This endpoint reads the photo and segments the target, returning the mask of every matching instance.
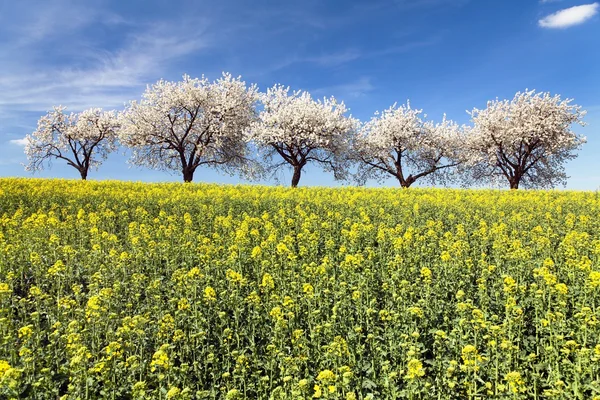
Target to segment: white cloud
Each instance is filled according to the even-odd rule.
[[[306,58],[304,61],[311,62],[324,66],[334,66],[346,63],[347,62],[353,61],[361,57],[361,53],[355,49],[349,49],[349,50],[311,57]]]
[[[350,98],[356,98],[361,97],[375,89],[369,77],[363,77],[358,80],[342,84],[318,88],[311,91],[315,97],[324,96],[328,97],[332,95],[336,96],[340,100],[344,100]]]
[[[543,18],[538,21],[539,26],[546,28],[565,28],[583,23],[591,18],[598,13],[598,11],[600,4],[596,1],[595,3],[576,6],[560,10]]]
[[[25,138],[20,138],[22,139],[17,139],[9,140],[9,143],[13,145],[24,147],[27,143],[27,139]]]
[[[146,84],[153,82],[162,77],[172,64],[182,58],[212,45],[212,37],[207,31],[210,20],[206,17],[164,19],[158,23],[151,21],[128,21],[118,15],[96,8],[88,12],[75,7],[67,0],[57,0],[56,5],[43,7],[35,10],[31,21],[27,20],[11,23],[9,17],[0,15],[0,34],[4,30],[10,38],[0,49],[0,108],[12,114],[26,112],[43,113],[56,104],[66,105],[71,112],[91,107],[120,108],[129,100],[139,97]],[[100,40],[88,33],[100,28],[108,30],[117,27],[122,28],[122,34],[110,49],[105,48]],[[48,47],[54,49],[46,65],[40,58]],[[0,115],[0,120],[6,120],[5,115]],[[12,16],[17,20],[19,12]]]
[[[84,68],[71,68],[51,67],[44,71],[10,71],[0,79],[0,90],[3,94],[0,105],[23,111],[44,111],[56,104],[62,104],[74,111],[94,106],[107,108],[123,106],[125,102],[139,95],[144,85],[159,78],[168,63],[177,58],[189,54],[206,46],[205,42],[198,37],[183,37],[175,35],[171,36],[156,32],[147,32],[132,39],[130,43],[117,52],[98,52],[86,56],[95,66]]]
[[[342,51],[322,54],[315,56],[303,56],[293,55],[283,59],[269,67],[265,68],[261,68],[260,72],[254,74],[250,73],[249,75],[263,76],[298,63],[310,63],[325,67],[334,67],[358,60],[374,58],[408,52],[418,48],[431,46],[437,44],[441,39],[440,35],[426,40],[409,42],[395,46],[379,49],[375,49],[362,51],[353,48]]]

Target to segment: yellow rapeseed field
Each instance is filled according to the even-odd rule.
[[[286,188],[197,184],[157,184],[25,179],[0,179],[0,398],[57,399],[476,399],[598,399],[600,395],[600,197],[596,192],[513,191],[426,189]]]

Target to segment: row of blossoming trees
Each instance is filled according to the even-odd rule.
[[[316,100],[309,94],[277,85],[260,94],[256,87],[225,73],[213,83],[203,77],[199,79],[186,76],[179,82],[160,81],[146,89],[140,101],[132,101],[121,112],[92,109],[66,115],[64,107],[57,107],[39,120],[37,130],[27,137],[26,152],[29,162],[26,169],[36,171],[58,158],[79,171],[85,180],[91,167],[98,167],[119,144],[131,149],[132,164],[160,169],[181,171],[185,182],[192,182],[196,169],[205,166],[251,178],[264,177],[286,167],[293,171],[291,186],[297,187],[306,164],[316,164],[333,173],[336,179],[353,180],[361,184],[372,178],[383,179],[393,176],[406,189],[418,180],[427,180],[431,183],[489,183],[508,182],[511,188],[525,187],[552,187],[566,182],[564,163],[574,157],[586,138],[571,131],[572,124],[584,125],[581,107],[571,104],[572,100],[533,91],[520,92],[511,100],[491,100],[483,110],[473,109],[470,113],[472,125],[460,126],[444,116],[440,122],[428,121],[421,110],[411,108],[409,104],[390,107],[363,124],[348,114],[346,106],[332,97]]]

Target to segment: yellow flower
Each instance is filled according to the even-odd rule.
[[[555,288],[557,292],[563,295],[565,295],[568,293],[568,289],[567,285],[563,283],[560,283],[555,285]]]
[[[0,389],[7,388],[14,392],[18,388],[20,383],[19,380],[22,370],[15,368],[11,367],[8,362],[4,360],[0,360]]]
[[[477,349],[472,345],[467,345],[463,347],[462,352],[463,366],[462,364],[461,369],[469,371],[479,371],[479,364],[484,360],[478,353]]]
[[[442,330],[438,330],[434,332],[435,336],[440,339],[445,339],[447,337],[446,332],[445,332]]]
[[[314,385],[314,393],[313,398],[320,398],[322,395],[322,391],[320,386],[318,385]]]
[[[182,311],[186,310],[190,308],[190,306],[189,302],[187,298],[181,298],[178,302],[178,310]]]
[[[380,310],[379,312],[379,316],[381,321],[388,321],[392,320],[392,316],[389,311],[385,310]]]
[[[275,307],[270,311],[269,315],[276,320],[279,320],[283,318],[283,313],[280,307]]]
[[[261,287],[265,288],[266,289],[273,289],[275,285],[274,279],[273,278],[269,273],[265,273],[262,278]]]
[[[173,336],[173,341],[176,342],[183,340],[185,337],[185,333],[180,329],[178,329],[174,331]]]
[[[312,298],[314,294],[314,287],[309,283],[304,283],[303,286],[303,292],[310,298]]]
[[[525,384],[522,378],[520,373],[515,371],[512,371],[505,375],[505,379],[507,382],[509,386],[510,391],[514,393],[520,393],[518,392],[525,390],[524,386]]]
[[[256,258],[260,257],[262,253],[262,248],[259,246],[255,246],[252,251],[251,254],[251,258],[255,259]]]
[[[306,389],[308,387],[309,383],[310,382],[306,379],[302,379],[298,382],[298,386],[302,389]]]
[[[162,339],[164,339],[171,336],[171,334],[175,328],[175,321],[174,317],[170,314],[165,314],[162,318],[159,324],[158,337]]]
[[[226,395],[226,400],[231,400],[240,399],[242,396],[241,392],[239,390],[235,389],[230,389]]]
[[[47,273],[52,276],[58,275],[60,273],[66,271],[66,267],[62,260],[58,260],[48,269]]]
[[[204,289],[204,300],[208,302],[212,302],[216,301],[216,293],[214,289],[211,287],[209,286]]]
[[[336,376],[334,372],[330,370],[323,370],[318,374],[317,379],[319,381],[334,381],[336,378]]]
[[[432,271],[428,268],[426,267],[422,267],[420,273],[421,273],[421,277],[427,282],[431,282],[432,275]]]
[[[33,333],[33,325],[28,325],[19,329],[18,333],[18,337],[20,338],[27,337],[31,336]]]
[[[509,293],[514,293],[517,285],[515,280],[511,277],[509,276],[505,276],[504,279],[504,292]]]
[[[600,286],[600,271],[591,271],[589,275],[589,284],[592,288],[596,288]]]
[[[97,295],[93,295],[88,299],[86,309],[86,316],[88,319],[94,317],[96,317],[100,315],[99,311],[101,310],[101,300],[99,296]]]
[[[167,370],[170,366],[170,361],[167,353],[168,345],[163,345],[153,354],[151,364],[150,364],[152,373],[159,368]]]
[[[11,294],[12,292],[12,291],[7,283],[1,282],[0,283],[0,295]]]
[[[229,268],[226,272],[226,278],[231,282],[236,284],[243,285],[245,282],[245,280],[241,274]]]
[[[90,372],[97,373],[101,373],[105,370],[106,364],[104,361],[98,361],[91,369],[90,367]]]
[[[257,292],[256,291],[252,291],[246,298],[246,301],[249,303],[256,305],[260,304],[261,300],[261,299]]]
[[[276,245],[276,250],[278,254],[283,255],[289,253],[290,251],[286,244],[284,243],[280,243]]]
[[[10,364],[6,361],[4,360],[0,360],[0,377],[2,377],[6,371],[7,371],[11,368]]]
[[[424,313],[422,309],[419,307],[410,307],[409,306],[408,311],[411,315],[421,318],[425,317],[424,316]]]
[[[108,359],[110,359],[114,357],[118,357],[122,354],[121,345],[119,342],[111,342],[104,349],[107,355]]]
[[[407,370],[406,378],[412,380],[421,377],[425,375],[425,370],[423,367],[422,362],[417,359],[412,359],[408,362],[407,366],[408,372]]]
[[[166,395],[167,400],[168,399],[171,399],[177,397],[181,392],[181,390],[177,387],[173,387],[169,389]]]
[[[443,251],[440,257],[443,262],[449,262],[452,258],[449,252],[447,251]]]
[[[188,271],[187,274],[187,278],[190,279],[197,279],[203,277],[203,276],[198,267],[194,267]]]

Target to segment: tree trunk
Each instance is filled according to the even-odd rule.
[[[184,182],[188,183],[193,181],[194,171],[193,169],[185,168],[184,168],[182,172],[183,172],[183,178]]]
[[[510,185],[510,189],[518,189],[520,181],[520,177],[516,177],[516,176],[509,180]]]
[[[295,188],[297,187],[301,177],[302,167],[302,165],[298,165],[294,166],[294,171],[291,184],[291,187]]]
[[[83,180],[87,180],[88,170],[84,168],[82,168],[81,170],[80,168],[80,173],[82,181]]]
[[[408,179],[404,179],[401,177],[397,176],[398,182],[399,180],[400,186],[404,189],[408,189],[412,184],[415,180],[410,177]]]

